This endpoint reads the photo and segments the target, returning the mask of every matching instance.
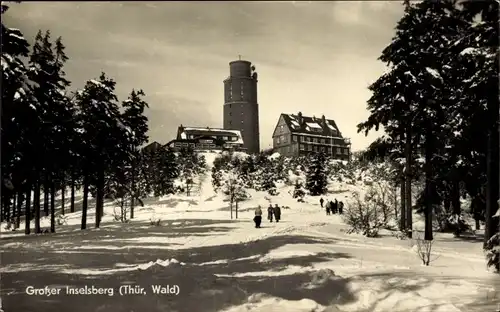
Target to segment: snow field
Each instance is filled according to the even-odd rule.
[[[294,187],[278,185],[279,196],[273,196],[250,190],[251,199],[239,204],[239,219],[230,221],[229,203],[221,196],[213,193],[209,172],[201,184],[200,193],[189,197],[179,195],[147,200],[144,207],[137,207],[134,220],[126,224],[114,221],[112,203],[106,204],[101,229],[92,229],[94,213],[91,208],[88,215],[88,231],[79,231],[81,212],[67,214],[65,225],[58,226],[56,234],[25,237],[22,233],[5,232],[2,225],[1,249],[6,252],[0,272],[5,276],[3,283],[10,279],[8,274],[19,274],[17,279],[23,281],[22,272],[47,276],[74,276],[88,280],[105,280],[115,278],[140,281],[157,278],[173,280],[180,284],[182,295],[173,302],[164,303],[163,311],[218,311],[229,312],[252,311],[330,312],[335,311],[367,312],[404,311],[428,312],[469,311],[492,311],[500,301],[498,277],[487,272],[480,242],[460,241],[447,234],[435,233],[434,260],[429,267],[423,267],[415,252],[414,241],[399,240],[384,230],[379,238],[368,238],[358,235],[345,235],[346,227],[338,215],[326,216],[316,197],[306,197],[304,203],[297,203],[289,193]],[[264,211],[263,229],[254,229],[252,221],[254,208],[259,204],[266,208],[271,203],[291,207],[282,211],[282,222],[269,224]],[[354,191],[364,193],[367,185],[359,184],[335,183],[328,198],[349,199]],[[11,296],[21,295],[18,287],[3,287],[4,302]],[[419,215],[414,215],[416,230],[423,223]],[[215,155],[206,154],[207,163],[211,164]],[[42,227],[49,227],[48,217],[42,220]],[[151,220],[161,220],[160,226],[151,225]],[[114,256],[110,261],[104,259],[108,254]],[[24,254],[39,254],[38,259]],[[119,305],[115,300],[107,306]],[[102,256],[103,260],[89,258]]]

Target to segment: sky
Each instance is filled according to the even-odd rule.
[[[301,113],[306,116],[325,116],[336,121],[343,136],[351,139],[353,151],[365,148],[382,132],[374,132],[365,137],[364,133],[357,133],[356,125],[367,118],[366,102],[371,95],[367,87],[385,71],[385,65],[377,59],[395,34],[394,27],[403,14],[402,1],[360,1],[300,2],[296,1],[236,2],[144,2],[26,2],[11,5],[2,22],[8,27],[19,28],[31,44],[38,30],[50,30],[54,39],[61,36],[69,59],[64,70],[74,89],[82,88],[87,80],[97,78],[102,71],[117,82],[117,94],[120,100],[125,100],[132,89],[143,89],[150,107],[147,113],[150,123],[150,140],[165,143],[175,138],[178,125],[222,127],[223,105],[223,81],[229,74],[229,62],[240,58],[253,62],[259,75],[258,92],[261,149],[265,149],[272,146],[272,134],[281,113]]]

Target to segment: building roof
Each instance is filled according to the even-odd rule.
[[[327,119],[323,116],[319,118],[315,117],[303,116],[300,112],[297,115],[293,114],[288,114],[282,113],[281,115],[291,132],[295,133],[317,135],[322,135],[332,137],[342,138],[342,135],[336,124],[334,120],[330,119]],[[300,119],[302,119],[302,123],[300,125]]]
[[[163,145],[155,141],[152,142],[147,145],[143,147],[142,146],[142,150],[148,150],[148,151],[157,149],[163,146]]]
[[[178,136],[182,139],[187,139],[189,134],[194,134],[198,136],[204,136],[211,137],[215,138],[215,136],[234,136],[238,137],[238,140],[229,142],[227,143],[238,144],[243,144],[243,140],[242,135],[240,130],[234,130],[217,128],[203,127],[185,127],[181,125],[178,130]]]

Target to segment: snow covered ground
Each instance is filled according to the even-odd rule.
[[[144,207],[138,208],[134,220],[126,224],[114,221],[112,204],[107,205],[100,229],[79,230],[80,213],[67,214],[66,225],[58,226],[56,234],[30,235],[3,231],[0,243],[2,252],[1,281],[1,295],[4,311],[32,312],[53,311],[137,311],[202,312],[219,311],[230,312],[257,311],[261,312],[284,311],[290,312],[323,311],[410,312],[496,311],[500,306],[500,278],[486,271],[480,240],[454,239],[451,235],[435,233],[434,260],[429,268],[422,266],[411,241],[398,239],[389,234],[374,239],[345,234],[346,227],[338,215],[327,216],[318,204],[318,198],[306,197],[305,203],[297,203],[288,193],[289,187],[280,187],[278,197],[250,191],[252,198],[240,204],[238,220],[230,220],[229,204],[213,192],[209,174],[202,182],[200,193],[190,197],[178,196],[147,200]],[[255,229],[252,221],[254,208],[259,204],[267,206],[269,202],[291,207],[282,211],[282,221],[278,223],[264,221],[262,229]],[[58,295],[27,295],[27,286],[38,288],[62,289]],[[100,289],[103,294],[66,295],[66,287]],[[126,285],[140,285],[146,293],[119,295]],[[346,187],[336,185],[330,197],[340,199],[350,195]],[[157,293],[160,285],[169,285],[172,293]],[[94,211],[89,211],[89,227],[93,226]],[[422,221],[415,215],[415,227],[421,229]],[[151,225],[160,219],[160,225]],[[48,227],[48,219],[42,224]]]

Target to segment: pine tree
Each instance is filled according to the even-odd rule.
[[[293,194],[293,198],[296,198],[298,202],[303,202],[303,197],[304,199],[305,193],[304,188],[302,182],[301,182],[297,180],[295,182]]]
[[[128,145],[128,149],[130,149],[130,192],[131,190],[130,199],[130,218],[134,219],[134,201],[138,196],[136,189],[136,184],[138,172],[139,152],[139,147],[147,142],[148,138],[147,134],[148,130],[148,119],[144,114],[146,108],[149,108],[148,104],[141,98],[145,96],[145,93],[141,90],[137,91],[133,90],[127,100],[122,103],[125,110],[121,117],[122,121],[127,128]]]
[[[43,36],[40,30],[35,38],[35,42],[30,59],[30,79],[35,83],[34,90],[34,95],[37,100],[39,116],[43,122],[39,130],[40,140],[34,143],[38,152],[41,156],[35,160],[33,181],[36,186],[38,195],[40,182],[43,178],[44,192],[52,197],[56,189],[63,185],[67,171],[70,166],[69,159],[71,148],[70,141],[74,119],[74,112],[65,90],[71,83],[64,78],[65,74],[63,70],[64,64],[68,59],[60,37],[52,44],[49,30]],[[39,223],[40,209],[39,198],[35,197],[34,202],[36,218],[35,226],[38,233],[40,229]],[[54,199],[50,198],[51,233],[55,232],[55,214]]]
[[[5,26],[2,21],[1,47],[2,53],[2,88],[1,121],[2,135],[1,139],[2,161],[2,210],[5,218],[10,219],[14,216],[15,211],[11,201],[16,194],[25,193],[31,195],[31,189],[33,169],[33,159],[36,154],[33,142],[37,140],[38,133],[36,132],[39,122],[37,111],[36,99],[32,96],[32,89],[29,83],[27,70],[21,58],[28,56],[29,44],[18,29],[11,29]],[[30,207],[30,201],[26,199],[25,218],[25,233],[29,235],[31,214]],[[3,2],[0,7],[2,16],[9,8]]]
[[[125,137],[124,132],[123,125],[119,119],[120,115],[116,96],[114,93],[116,83],[113,79],[109,79],[103,72],[98,80],[91,79],[87,82],[83,91],[76,97],[81,111],[85,140],[88,145],[84,150],[85,163],[83,165],[85,175],[84,190],[91,184],[95,186],[96,192],[96,219],[95,226],[99,227],[103,212],[105,181],[105,177],[106,173],[112,171],[111,165],[116,154],[120,152],[117,148],[120,144],[120,140]],[[82,213],[82,228],[84,222]]]
[[[328,183],[326,169],[326,156],[322,153],[317,153],[312,156],[311,161],[307,169],[306,180],[306,188],[312,196],[316,196],[326,194],[327,190]]]
[[[487,132],[486,167],[486,201],[485,218],[486,222],[484,242],[484,247],[490,254],[489,265],[499,265],[492,263],[491,253],[498,248],[499,240],[495,238],[499,228],[499,218],[494,218],[495,212],[498,208],[498,200],[500,196],[499,166],[499,117],[499,86],[498,77],[499,73],[498,62],[500,61],[499,52],[499,1],[489,0],[480,2],[474,1],[464,1],[464,16],[471,26],[469,30],[457,44],[462,50],[461,55],[463,60],[468,66],[464,81],[465,87],[461,89],[464,100],[474,103],[476,107],[485,107],[486,115],[482,122],[485,126]],[[496,250],[496,259],[500,259],[500,251]]]
[[[158,150],[157,158],[158,162],[156,174],[154,180],[155,182],[153,187],[154,189],[155,196],[162,196],[171,194],[175,193],[175,189],[174,184],[175,179],[179,177],[180,171],[177,161],[175,153],[171,149],[167,148],[162,148]]]

